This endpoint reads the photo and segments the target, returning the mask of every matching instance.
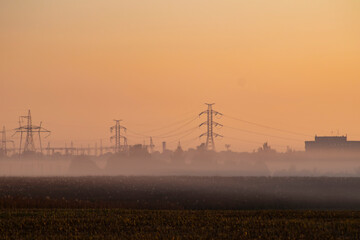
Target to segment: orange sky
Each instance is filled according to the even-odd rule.
[[[63,145],[72,139],[76,145],[92,143],[104,137],[104,145],[108,144],[109,128],[114,118],[121,118],[129,129],[139,133],[162,127],[177,121],[190,118],[205,109],[204,102],[216,102],[215,108],[226,115],[290,131],[303,132],[305,136],[289,134],[244,123],[224,117],[217,120],[227,126],[264,134],[262,135],[227,128],[217,129],[225,138],[216,142],[218,150],[223,150],[226,143],[231,144],[234,151],[251,151],[266,141],[282,152],[287,145],[299,150],[304,149],[304,140],[310,140],[314,134],[348,134],[350,139],[360,139],[360,96],[360,0],[316,1],[272,1],[262,0],[242,1],[238,0],[220,1],[199,0],[185,1],[156,0],[150,1],[121,1],[117,0],[97,1],[88,0],[78,1],[63,0],[23,1],[0,1],[0,125],[5,125],[9,129],[17,127],[17,118],[31,108],[35,123],[43,120],[43,125],[53,132],[48,139],[55,145]],[[185,148],[199,144],[195,138],[206,129],[194,131],[181,139]],[[166,139],[154,138],[155,143],[159,149],[162,140],[169,141],[169,147],[175,147],[180,137],[175,136]],[[174,130],[176,126],[145,134],[163,135]],[[129,134],[129,143],[143,142],[143,138]],[[191,129],[201,122],[204,118],[196,120],[179,131]]]

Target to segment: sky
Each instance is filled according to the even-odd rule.
[[[98,143],[101,139],[104,145],[109,145],[110,127],[115,119],[123,119],[122,124],[128,128],[127,136],[130,144],[149,142],[149,136],[153,136],[156,147],[160,151],[162,141],[167,141],[169,148],[176,148],[179,139],[183,148],[195,147],[205,140],[197,137],[207,129],[196,127],[206,119],[197,115],[206,109],[205,103],[216,103],[213,108],[224,114],[215,120],[225,126],[214,130],[225,137],[216,139],[217,150],[225,150],[225,144],[230,144],[233,151],[253,151],[266,141],[279,151],[285,151],[287,146],[297,150],[304,150],[304,141],[313,139],[315,135],[347,135],[350,140],[360,140],[360,96],[360,0],[346,0],[289,1],[281,0],[227,0],[223,1],[207,0],[162,0],[142,1],[108,0],[99,1],[89,0],[53,0],[13,1],[0,0],[0,126],[4,125],[9,130],[18,127],[18,117],[31,109],[34,125],[42,121],[42,125],[53,132],[44,141],[56,146],[62,146],[73,141],[76,146]],[[19,141],[16,134],[14,140]]]

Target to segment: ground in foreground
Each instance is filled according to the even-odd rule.
[[[138,239],[360,239],[360,211],[302,211],[280,210],[245,211],[239,210],[133,210],[107,209],[1,209],[0,214],[0,236],[4,239]]]

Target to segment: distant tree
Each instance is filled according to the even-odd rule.
[[[201,143],[197,148],[197,150],[203,151],[206,150],[206,147],[205,143]]]
[[[261,153],[275,153],[276,151],[269,146],[267,142],[265,142],[262,147],[258,148],[258,152]]]
[[[225,144],[225,147],[227,151],[231,151],[230,150],[231,145],[229,144]]]

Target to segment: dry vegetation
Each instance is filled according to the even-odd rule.
[[[348,211],[288,211],[266,210],[261,211],[211,210],[198,210],[194,211],[184,210],[128,210],[106,209],[36,209],[0,210],[0,234],[3,239],[360,239],[360,213]]]
[[[360,178],[278,178],[238,177],[234,178],[212,177],[82,177],[14,178],[0,178],[0,239],[360,239],[360,194],[359,190]]]
[[[42,177],[36,178],[6,177],[0,178],[0,208],[111,208],[134,209],[216,209],[220,210],[283,209],[360,210],[360,178],[337,178],[285,177],[129,177],[120,176],[116,177]]]

